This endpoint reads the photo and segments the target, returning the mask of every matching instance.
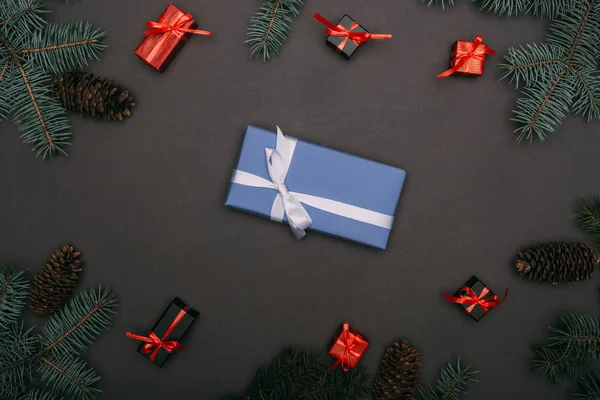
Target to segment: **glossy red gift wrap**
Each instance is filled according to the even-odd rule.
[[[367,349],[369,344],[363,336],[349,327],[349,324],[345,323],[342,327],[342,331],[337,337],[329,353],[332,356],[337,359],[336,363],[330,368],[333,369],[340,365],[345,372],[352,368],[355,368]]]
[[[160,72],[164,72],[188,39],[192,34],[203,35],[211,35],[211,32],[195,29],[197,24],[189,13],[185,13],[181,10],[172,4],[169,4],[157,21],[148,21],[145,25],[151,29],[144,31],[146,37],[135,50],[135,54]]]
[[[487,47],[481,35],[477,35],[474,41],[456,41],[452,47],[450,62],[450,69],[438,75],[438,78],[443,78],[451,75],[455,73],[463,75],[478,76],[483,75],[486,55],[491,54],[495,54],[494,50]]]

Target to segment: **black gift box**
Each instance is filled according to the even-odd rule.
[[[163,339],[164,335],[180,312],[181,311],[188,307],[180,298],[175,298],[167,308],[154,326],[151,331],[160,339],[167,341],[168,340],[180,341],[191,326],[194,321],[199,317],[199,312],[193,309],[189,308],[179,323],[174,328],[169,336]],[[163,348],[160,348],[156,358],[153,362],[156,366],[161,367],[171,354]],[[148,358],[151,356],[152,352],[144,352],[143,348],[145,343],[142,343],[138,349],[138,352]]]
[[[337,51],[348,61],[355,52],[359,46],[351,39],[347,37],[327,36],[326,42],[329,46],[334,48]],[[350,30],[355,21],[349,15],[344,15],[338,24],[344,27],[345,29]],[[360,33],[361,32],[369,32],[359,24],[352,32]],[[347,40],[341,52],[337,47],[345,40]]]
[[[476,296],[479,296],[482,292],[487,286],[480,280],[476,276],[472,276],[463,286],[466,286],[472,289]],[[482,309],[480,305],[475,305],[474,309],[468,314],[476,321],[481,320],[487,313]],[[467,293],[463,291],[462,287],[452,296],[456,297],[460,297],[462,295],[467,295]],[[465,310],[472,306],[469,304],[457,304]],[[494,296],[494,293],[488,288],[489,292],[484,299]]]

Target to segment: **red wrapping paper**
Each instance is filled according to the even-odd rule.
[[[148,22],[147,26],[153,29],[146,31],[146,37],[135,50],[135,54],[160,72],[164,72],[188,39],[193,34],[210,35],[211,32],[196,30],[197,25],[190,14],[185,13],[170,3],[156,22]]]
[[[336,363],[332,366],[332,370],[340,364],[344,371],[347,371],[351,368],[355,368],[370,344],[361,335],[354,330],[349,328],[349,324],[343,324],[342,332],[338,336],[329,353],[332,356],[337,359]]]
[[[481,76],[484,72],[484,66],[487,53],[488,54],[495,54],[494,50],[488,48],[486,44],[482,42],[482,36],[478,35],[474,41],[458,41],[453,45],[451,56],[450,69],[438,75],[438,78],[446,77],[455,73],[466,75]]]

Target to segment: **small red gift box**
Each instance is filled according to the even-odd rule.
[[[156,22],[152,21],[148,21],[146,25],[151,29],[145,31],[146,38],[140,44],[134,53],[160,72],[164,72],[188,39],[191,34],[211,35],[211,32],[193,29],[198,27],[191,14],[183,12],[172,4],[170,4]]]
[[[484,72],[485,59],[487,54],[495,54],[494,50],[488,48],[486,44],[482,42],[483,38],[479,34],[474,41],[456,41],[452,47],[450,62],[450,69],[438,75],[438,78],[442,78],[457,73],[462,75],[477,76],[481,76]]]
[[[342,327],[342,331],[337,337],[329,353],[332,356],[337,359],[336,363],[330,369],[334,369],[340,364],[345,372],[351,368],[355,368],[365,352],[369,345],[365,338],[357,332],[349,327],[349,324],[345,323]]]

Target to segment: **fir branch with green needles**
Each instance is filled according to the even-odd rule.
[[[29,285],[22,271],[14,267],[6,267],[0,271],[0,285],[3,285],[5,294],[0,304],[0,321],[5,321],[4,330],[0,335],[0,399],[45,400],[61,399],[80,400],[93,400],[100,391],[95,385],[99,379],[98,374],[81,359],[81,353],[104,331],[110,326],[117,304],[113,292],[101,287],[84,291],[75,297],[59,311],[53,314],[43,326],[39,334],[34,334],[32,328],[26,329],[21,321],[21,315],[29,294]],[[52,392],[37,391],[36,381],[40,382]]]
[[[284,42],[287,38],[293,18],[298,16],[303,5],[303,0],[263,0],[258,12],[251,17],[249,27],[247,31],[245,42],[249,44],[251,48],[251,57],[261,57],[265,60],[268,60],[274,55],[279,53]]]
[[[581,378],[579,382],[582,391],[578,393],[572,394],[572,399],[583,400],[596,400],[600,399],[600,371],[593,371],[586,376]]]
[[[243,399],[258,399],[281,400],[297,399],[306,400],[337,400],[342,399],[346,400],[359,399],[370,391],[367,374],[363,368],[355,368],[345,372],[338,368],[332,371],[325,363],[321,356],[311,351],[298,348],[288,348],[283,351],[267,366],[259,370],[245,392]]]
[[[441,6],[442,9],[445,9],[445,7],[455,5],[454,0],[420,0],[429,7],[432,6]]]
[[[600,55],[600,44],[597,33],[600,29],[600,0],[582,0],[576,2],[562,14],[560,18],[552,23],[546,43],[517,48],[510,48],[505,58],[506,63],[501,66],[503,73],[502,77],[514,82],[517,88],[520,82],[524,86],[522,97],[517,100],[517,106],[512,120],[518,123],[519,127],[516,131],[518,140],[532,141],[536,138],[543,142],[559,125],[569,112],[582,116],[588,121],[600,119],[600,74],[597,59]]]
[[[66,400],[65,398],[61,396],[59,397],[53,393],[44,391],[37,389],[33,389],[28,392],[18,399],[21,400]]]
[[[459,357],[455,366],[449,363],[443,368],[435,384],[436,385],[423,385],[417,391],[417,400],[457,400],[462,399],[477,382],[477,375],[479,372],[471,364],[463,366]]]
[[[43,158],[50,157],[55,154],[66,154],[66,147],[70,142],[70,128],[66,112],[53,93],[51,75],[86,66],[89,60],[98,59],[103,49],[102,39],[105,35],[102,31],[93,29],[89,23],[76,21],[47,26],[41,15],[47,11],[42,9],[41,0],[5,0],[0,5],[0,89],[3,94],[0,100],[0,120],[12,114],[20,131],[23,142],[31,145],[34,152]]]
[[[600,247],[600,196],[597,196],[590,201],[581,200],[577,209],[576,210],[576,220],[580,228],[594,240],[597,247]]]
[[[575,377],[580,367],[600,359],[600,324],[597,318],[583,314],[567,314],[560,321],[559,326],[549,328],[554,334],[547,345],[535,349],[536,356],[531,362],[531,369],[555,383],[559,383],[563,379],[571,379]]]

